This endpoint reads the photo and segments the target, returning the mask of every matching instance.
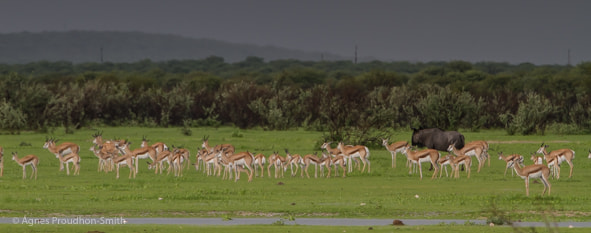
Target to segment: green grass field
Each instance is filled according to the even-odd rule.
[[[66,135],[57,130],[53,135],[24,132],[19,135],[0,135],[0,146],[4,147],[4,176],[0,178],[0,217],[96,216],[153,217],[213,217],[228,218],[251,217],[314,217],[416,219],[486,219],[501,214],[514,220],[533,221],[552,220],[589,221],[591,213],[589,209],[591,186],[587,184],[591,177],[590,162],[586,157],[591,146],[591,135],[507,136],[504,131],[463,132],[467,140],[491,140],[491,166],[486,165],[480,173],[476,172],[477,162],[472,166],[473,172],[469,180],[463,172],[460,179],[443,178],[430,180],[431,172],[425,163],[423,180],[419,180],[418,174],[409,175],[404,156],[399,154],[397,160],[398,168],[390,168],[391,157],[384,147],[371,148],[371,174],[355,171],[346,178],[314,178],[288,177],[277,179],[256,177],[250,184],[245,176],[237,182],[207,176],[193,167],[184,171],[184,176],[179,178],[172,175],[156,174],[147,168],[145,161],[141,161],[137,179],[128,179],[129,169],[123,166],[120,179],[115,179],[115,173],[97,173],[97,158],[89,150],[95,129],[85,129]],[[227,127],[217,128],[192,128],[193,136],[184,136],[178,128],[102,128],[104,138],[125,138],[133,142],[132,148],[138,147],[144,134],[153,142],[162,141],[170,145],[181,145],[192,151],[192,161],[204,135],[209,135],[210,144],[232,143],[238,152],[247,150],[268,155],[273,151],[279,151],[282,156],[286,147],[293,154],[303,154],[320,151],[319,142],[323,133],[299,130],[283,131],[243,130]],[[526,156],[526,164],[532,164],[528,154],[537,150],[541,142],[549,143],[550,149],[569,148],[576,150],[574,176],[568,180],[568,164],[562,164],[561,180],[551,180],[552,192],[550,196],[540,197],[543,187],[539,182],[531,183],[529,198],[525,196],[524,182],[520,177],[503,176],[505,162],[498,159],[497,153],[501,150],[504,154],[519,153]],[[67,176],[65,171],[59,171],[58,159],[42,147],[47,136],[56,136],[61,142],[70,141],[81,145],[81,171],[79,176]],[[15,150],[22,156],[35,153],[40,159],[38,180],[22,179],[22,170],[10,157]],[[410,140],[411,131],[390,134],[391,141]],[[27,176],[32,171],[27,166]],[[309,168],[312,175],[314,168]]]
[[[476,232],[485,233],[533,232],[545,232],[549,229],[541,228],[519,228],[515,229],[510,227],[468,226],[460,225],[407,226],[371,226],[371,230],[369,226],[295,226],[287,225],[283,226],[265,225],[227,226],[198,226],[176,225],[119,225],[115,226],[93,225],[39,225],[35,226],[19,225],[3,225],[0,232],[56,232],[60,233],[79,232],[106,232],[111,233],[120,232],[124,233],[139,232],[147,233],[156,232],[215,232],[238,233],[246,233],[250,232],[269,233],[285,232],[290,233],[306,233],[310,232],[323,233],[336,232],[351,233],[366,232],[379,233],[402,232],[441,233],[441,232],[470,233]],[[588,232],[588,228],[572,228],[574,229],[561,228],[560,231],[572,233],[581,233]],[[557,230],[553,228],[550,230]]]

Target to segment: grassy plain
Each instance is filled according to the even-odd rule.
[[[95,129],[83,129],[71,134],[64,134],[59,129],[52,135],[27,132],[16,135],[0,135],[0,146],[4,147],[4,176],[0,178],[0,217],[98,216],[149,217],[214,217],[227,218],[250,217],[313,217],[418,219],[487,219],[497,215],[505,215],[513,220],[532,221],[552,220],[587,221],[591,218],[588,205],[591,201],[591,185],[587,184],[591,177],[591,164],[587,157],[591,142],[591,135],[508,136],[504,131],[488,130],[477,132],[463,132],[467,140],[491,140],[491,166],[486,165],[479,174],[474,164],[470,180],[463,172],[460,179],[443,178],[430,180],[431,172],[424,168],[424,180],[419,180],[418,174],[409,175],[404,165],[405,157],[399,154],[397,158],[398,168],[391,168],[390,154],[383,147],[371,148],[371,174],[355,171],[346,178],[314,178],[288,177],[283,178],[257,177],[249,184],[245,176],[237,182],[210,177],[192,167],[180,178],[148,170],[145,161],[140,161],[140,168],[136,179],[128,179],[129,169],[122,167],[120,180],[115,179],[115,173],[97,173],[97,160],[89,150]],[[144,134],[153,142],[162,141],[170,145],[181,145],[192,151],[192,161],[204,135],[209,135],[210,144],[231,143],[240,151],[261,152],[268,156],[272,151],[279,151],[282,156],[286,147],[293,154],[304,154],[318,151],[323,133],[300,130],[282,131],[245,130],[228,127],[217,128],[192,128],[193,136],[184,136],[178,128],[128,128],[102,128],[104,138],[126,138],[133,142],[132,148],[138,147]],[[552,195],[540,197],[544,185],[532,183],[530,189],[531,197],[525,197],[524,181],[520,177],[503,176],[505,162],[498,159],[497,153],[501,151],[506,154],[519,153],[526,156],[526,164],[531,164],[529,154],[537,149],[542,141],[550,144],[550,149],[569,148],[576,150],[574,176],[568,180],[568,164],[562,164],[561,180],[551,180]],[[59,171],[58,159],[41,147],[47,136],[56,136],[61,142],[70,141],[81,145],[81,171],[79,176],[67,176],[65,171]],[[35,154],[41,159],[38,180],[22,179],[22,170],[11,158],[12,151],[18,151],[20,156]],[[387,133],[392,140],[410,140],[410,130]]]
[[[373,233],[410,232],[433,233],[449,232],[460,233],[471,233],[475,232],[484,233],[534,232],[545,232],[549,229],[541,228],[513,228],[505,226],[499,227],[479,226],[449,225],[413,226],[371,226],[371,230],[369,226],[302,226],[286,225],[282,226],[268,225],[217,226],[168,225],[118,225],[114,226],[98,225],[38,225],[34,226],[20,225],[3,225],[0,232],[47,232],[45,233],[54,232],[62,233],[77,232],[94,232],[123,233],[140,232],[144,233],[159,232],[210,232],[243,233],[253,232],[264,233],[278,233],[282,232],[291,233],[306,233],[310,232],[321,233],[345,232],[348,233],[369,232]],[[561,228],[560,232],[577,233],[583,233],[588,232],[588,228]]]

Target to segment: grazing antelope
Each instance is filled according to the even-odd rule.
[[[31,178],[35,177],[35,181],[37,178],[37,171],[39,160],[37,156],[33,155],[28,155],[24,157],[19,159],[18,156],[17,152],[12,152],[12,160],[13,160],[23,168],[23,179],[27,178],[26,177],[26,166],[29,165],[33,168],[32,169]]]
[[[522,156],[518,154],[513,154],[505,156],[504,157],[503,152],[499,152],[499,160],[502,160],[506,162],[505,173],[504,171],[504,176],[506,176],[507,170],[510,169],[511,169],[512,175],[513,177],[514,173],[514,171],[512,168],[514,160],[515,161],[524,161],[520,158],[522,158]],[[524,166],[522,162],[521,164],[523,166]]]
[[[526,196],[529,196],[529,178],[539,178],[544,185],[544,189],[542,193],[542,197],[548,190],[548,195],[550,195],[551,189],[551,185],[548,180],[549,175],[550,171],[549,168],[543,165],[532,165],[526,166],[522,168],[520,163],[523,163],[523,158],[522,156],[516,164],[514,161],[511,163],[514,163],[513,167],[515,171],[519,176],[525,180]]]
[[[264,166],[266,163],[266,157],[261,153],[260,153],[254,156],[254,164],[255,177],[258,177],[257,172],[258,168],[260,168],[260,177],[264,177]]]
[[[438,160],[440,156],[440,152],[434,149],[427,149],[420,151],[413,151],[409,148],[411,147],[408,143],[405,147],[405,149],[404,153],[411,159],[412,163],[413,163],[417,164],[419,168],[420,178],[422,181],[422,168],[421,163],[426,162],[430,162],[433,167],[435,168],[434,171],[433,175],[431,179],[433,179],[436,177],[439,167],[437,163]],[[411,174],[411,170],[409,168],[409,174]]]
[[[50,152],[55,155],[58,160],[60,161],[60,166],[59,171],[63,171],[64,167],[63,166],[63,161],[59,160],[60,156],[69,155],[67,154],[73,153],[78,154],[80,150],[80,148],[77,144],[70,142],[66,142],[59,144],[61,145],[56,146],[56,144],[59,140],[52,138],[46,138],[46,140],[43,146],[43,149],[47,149]]]
[[[127,155],[131,155],[131,157],[135,159],[135,169],[134,169],[137,174],[138,170],[138,167],[139,159],[144,159],[149,158],[153,161],[157,160],[156,159],[156,151],[151,147],[138,148],[133,150],[132,152],[128,146],[132,143],[128,141],[127,141],[121,145],[117,146],[117,147],[123,154]]]
[[[388,140],[390,139],[382,139],[382,145],[386,147],[387,150],[391,153],[392,159],[392,168],[395,168],[396,166],[396,157],[397,153],[402,153],[403,150],[405,145],[408,144],[406,141],[401,141],[395,142],[391,144],[388,144]],[[409,164],[408,157],[407,159],[407,165]],[[446,169],[446,173],[447,175],[447,171]]]
[[[574,150],[570,149],[560,149],[552,151],[548,153],[546,149],[550,145],[544,145],[544,143],[542,143],[540,147],[536,153],[541,154],[543,154],[548,164],[548,160],[553,157],[557,157],[558,158],[557,163],[558,166],[557,171],[558,172],[557,177],[559,177],[560,169],[559,167],[561,163],[565,161],[569,164],[570,168],[569,178],[573,177],[572,176],[573,170],[574,165],[573,165],[572,161],[575,157],[575,153]]]
[[[369,150],[366,146],[358,145],[349,147],[344,145],[343,142],[339,142],[337,146],[337,147],[345,156],[353,158],[360,158],[360,159],[363,164],[363,169],[361,169],[362,174],[365,170],[366,164],[368,168],[368,173],[372,172],[371,171],[371,164],[369,160],[370,154]]]

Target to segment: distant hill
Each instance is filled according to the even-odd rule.
[[[49,61],[69,61],[74,63],[91,62],[101,62],[101,49],[104,62],[133,62],[145,59],[149,59],[153,61],[160,61],[176,59],[201,59],[211,56],[223,57],[227,63],[242,61],[247,57],[252,56],[260,57],[267,61],[282,59],[293,59],[309,61],[330,60],[342,60],[347,58],[332,54],[317,52],[309,52],[270,46],[260,46],[249,44],[239,44],[210,39],[198,39],[166,34],[155,34],[139,32],[93,31],[68,31],[64,32],[28,32],[0,34],[0,63],[10,64],[21,63],[26,63],[44,60]]]

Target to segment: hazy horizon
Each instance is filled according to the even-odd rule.
[[[591,31],[587,25],[591,20],[591,1],[563,1],[559,2],[521,1],[469,1],[465,0],[447,1],[426,0],[412,1],[388,1],[322,0],[318,1],[248,0],[195,1],[179,0],[166,2],[153,0],[97,1],[56,0],[52,1],[32,0],[7,0],[0,3],[0,33],[84,30],[97,31],[134,31],[170,34],[193,38],[203,38],[264,46],[270,46],[314,52],[323,52],[352,57],[357,44],[359,57],[372,57],[386,61],[401,61],[420,62],[462,60],[472,62],[487,61],[517,63],[529,62],[535,64],[567,64],[569,49],[571,64],[575,65],[585,61],[591,61]]]

